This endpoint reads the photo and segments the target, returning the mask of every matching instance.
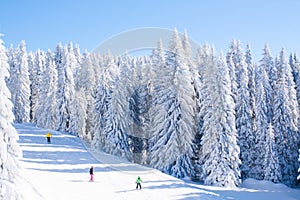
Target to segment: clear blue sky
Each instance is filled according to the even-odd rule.
[[[277,55],[283,46],[288,53],[293,52],[300,54],[300,0],[174,0],[108,0],[104,1],[92,0],[0,0],[0,33],[4,34],[4,40],[7,47],[12,43],[15,47],[22,40],[26,41],[28,50],[34,51],[39,48],[45,50],[49,48],[54,50],[58,42],[65,44],[71,41],[79,44],[81,49],[93,50],[97,45],[113,35],[131,29],[145,27],[156,27],[172,29],[176,26],[178,31],[183,32],[186,28],[189,35],[192,39],[200,44],[208,43],[214,45],[217,51],[227,51],[230,43],[233,38],[240,40],[244,48],[248,41],[251,45],[255,60],[259,59],[265,43],[269,44],[273,56]]]

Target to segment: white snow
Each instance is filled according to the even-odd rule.
[[[281,184],[275,184],[265,181],[257,181],[253,179],[248,179],[238,189],[230,189],[208,186],[197,184],[187,180],[181,180],[162,173],[160,171],[131,163],[123,159],[100,152],[93,151],[76,136],[66,134],[54,131],[50,131],[53,135],[51,144],[47,144],[45,135],[50,130],[37,128],[32,124],[14,124],[18,132],[20,137],[19,143],[23,152],[23,157],[20,162],[23,169],[22,173],[28,184],[24,184],[23,188],[20,188],[24,195],[25,200],[45,199],[50,200],[75,200],[98,199],[108,199],[112,200],[119,199],[198,199],[206,200],[211,199],[222,199],[263,200],[267,199],[278,200],[293,200],[300,199],[300,189],[293,189]],[[143,179],[141,191],[135,189],[135,180],[139,176]],[[94,166],[95,182],[89,182],[89,167]]]

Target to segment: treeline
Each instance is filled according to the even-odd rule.
[[[15,123],[32,122],[38,126],[73,133],[83,138],[95,148],[116,155],[124,157],[131,161],[151,166],[164,172],[180,178],[187,177],[212,185],[231,187],[239,185],[240,181],[249,178],[279,182],[292,186],[297,185],[299,138],[300,64],[296,55],[292,54],[287,58],[283,49],[277,57],[273,58],[267,45],[263,49],[262,59],[253,63],[250,45],[247,45],[244,52],[239,41],[232,41],[228,51],[225,55],[217,55],[213,47],[204,45],[198,49],[194,59],[186,31],[182,36],[175,30],[168,47],[164,47],[160,41],[150,56],[133,57],[129,55],[125,56],[115,56],[108,53],[103,55],[86,52],[81,54],[79,46],[57,44],[55,52],[39,50],[33,53],[26,51],[25,42],[21,42],[17,48],[12,47],[6,50],[9,65],[10,77],[6,77],[6,82],[11,94]]]

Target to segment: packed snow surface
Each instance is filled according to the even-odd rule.
[[[19,189],[24,193],[24,199],[29,200],[41,199],[52,200],[76,200],[99,199],[107,199],[111,200],[118,199],[181,199],[199,199],[204,200],[219,199],[264,200],[268,199],[277,200],[293,200],[300,199],[300,190],[287,187],[285,185],[251,179],[246,180],[238,189],[232,189],[201,185],[187,180],[180,180],[168,175],[164,174],[157,170],[129,162],[124,159],[120,158],[101,152],[97,152],[91,149],[79,138],[75,136],[55,131],[35,127],[33,124],[14,124],[20,136],[19,142],[23,153],[23,157],[20,163],[23,168],[22,174],[25,178],[28,184],[24,184],[24,187]],[[138,175],[142,180],[142,190],[135,190],[135,182]],[[94,182],[89,182],[89,168],[94,165]],[[49,145],[46,140],[46,134],[50,131],[52,134],[52,140]]]

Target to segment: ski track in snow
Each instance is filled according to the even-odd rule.
[[[20,136],[19,142],[23,153],[23,157],[20,162],[23,169],[23,176],[32,188],[25,187],[20,189],[26,192],[24,195],[26,200],[44,199],[47,200],[72,200],[101,199],[117,200],[136,199],[173,199],[182,199],[187,200],[200,199],[204,200],[235,199],[254,199],[293,200],[300,199],[300,190],[283,187],[271,187],[276,184],[270,184],[271,186],[260,190],[255,188],[251,185],[250,189],[243,188],[233,189],[229,189],[202,185],[193,183],[189,181],[184,181],[162,173],[157,170],[128,162],[124,159],[93,150],[76,136],[46,129],[37,128],[34,124],[14,124]],[[140,175],[143,181],[141,191],[135,189],[135,179]],[[89,182],[89,168],[94,165],[95,182]],[[52,134],[52,144],[47,144],[45,134],[50,131]]]

